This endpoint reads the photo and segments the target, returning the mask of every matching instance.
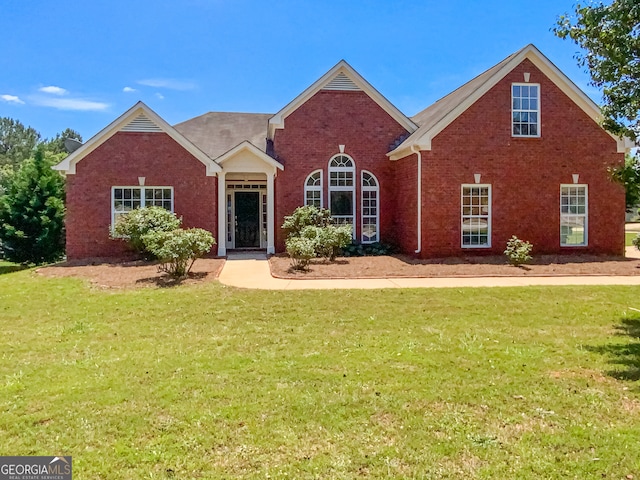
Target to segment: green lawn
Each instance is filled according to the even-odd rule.
[[[632,240],[639,234],[636,232],[625,232],[625,245],[627,246],[631,246],[633,245]]]
[[[0,275],[0,455],[73,455],[74,479],[353,478],[497,479],[636,478],[640,475],[640,320],[638,287],[592,287],[271,292],[238,290],[215,285],[116,292],[95,291],[75,279],[42,279],[30,270]]]

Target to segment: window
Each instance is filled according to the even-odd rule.
[[[353,161],[348,155],[340,154],[333,157],[329,163],[329,208],[333,218],[337,224],[349,224],[353,225],[355,235],[355,204],[354,200],[355,194],[355,185],[354,180],[355,166]]]
[[[461,214],[461,244],[463,248],[470,248],[491,247],[491,185],[462,185]]]
[[[588,190],[587,185],[581,185],[573,184],[571,185],[561,185],[560,194],[560,242],[561,246],[587,246],[588,209]]]
[[[539,115],[540,111],[539,98],[539,84],[512,84],[512,135],[518,137],[536,137],[540,136],[540,130]]]
[[[361,218],[361,239],[362,243],[371,243],[379,241],[378,232],[378,225],[379,221],[378,212],[378,198],[379,188],[378,183],[374,175],[369,172],[362,171],[361,198],[362,203]]]
[[[322,195],[322,170],[317,170],[308,176],[305,182],[305,186],[304,190],[305,194],[305,205],[313,205],[319,208],[323,208]]]
[[[123,215],[134,209],[149,206],[158,206],[173,212],[173,187],[112,187],[112,225],[114,225],[118,218]]]

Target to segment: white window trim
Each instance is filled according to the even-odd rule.
[[[462,184],[460,192],[460,244],[462,249],[478,249],[491,248],[492,244],[492,184]],[[465,217],[470,218],[474,218],[485,217],[485,215],[464,215],[464,188],[488,188],[488,214],[486,215],[487,219],[487,244],[475,245],[465,245],[463,242],[464,236],[463,223]]]
[[[111,229],[113,230],[115,223],[115,189],[139,189],[141,194],[141,203],[140,208],[145,207],[145,198],[144,191],[147,189],[171,189],[171,208],[170,210],[173,214],[174,210],[174,190],[173,186],[161,186],[153,185],[155,186],[126,185],[121,186],[112,186],[111,189]]]
[[[320,208],[324,208],[323,195],[323,169],[317,169],[310,173],[306,178],[304,184],[304,190],[303,205],[308,205],[307,200],[307,191],[320,191]],[[321,174],[320,175],[320,186],[309,186],[308,182],[311,177],[317,173]]]
[[[589,223],[589,199],[588,184],[560,184],[560,191],[559,201],[560,219],[559,229],[560,235],[560,246],[570,248],[580,248],[587,247],[589,243],[588,227]],[[569,188],[584,188],[585,198],[585,214],[568,214],[562,212],[562,189],[566,187]],[[562,217],[569,217],[584,218],[584,243],[580,244],[570,244],[562,243]]]
[[[371,171],[361,170],[360,182],[361,190],[360,194],[361,200],[361,243],[368,244],[380,242],[380,183],[376,176]],[[376,213],[375,217],[376,227],[376,240],[365,240],[364,235],[364,221],[365,217],[364,212],[364,191],[372,191],[376,192]],[[364,175],[366,174],[370,175],[376,183],[376,187],[366,186],[364,184]],[[366,217],[372,217],[372,215],[366,215]]]
[[[328,206],[331,207],[331,191],[348,191],[352,192],[352,211],[351,218],[353,219],[352,224],[352,236],[355,240],[356,230],[356,174],[356,163],[352,157],[344,153],[340,153],[332,156],[328,163]],[[352,178],[352,186],[331,186],[331,173],[334,172],[345,171],[350,171],[353,173]],[[352,163],[352,167],[347,168],[345,167],[332,167],[331,164],[335,158],[341,156],[347,157]]]
[[[527,83],[515,82],[511,84],[511,120],[510,124],[511,132],[511,136],[515,138],[540,138],[541,134],[541,89],[539,83]],[[529,109],[525,112],[533,112],[537,113],[537,135],[523,135],[521,134],[517,135],[513,133],[513,116],[514,112],[513,103],[514,96],[513,95],[513,86],[537,86],[538,92],[538,101],[537,110],[533,110]],[[520,109],[519,111],[524,111]]]

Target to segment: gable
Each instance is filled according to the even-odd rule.
[[[61,171],[68,175],[76,174],[76,164],[112,137],[118,132],[139,133],[165,133],[206,166],[206,176],[211,176],[222,170],[213,160],[142,102],[138,102],[132,107],[58,164],[53,167],[54,170]]]
[[[418,126],[401,112],[374,88],[343,59],[324,75],[281,110],[269,120],[268,138],[273,140],[276,129],[284,129],[286,118],[317,93],[321,91],[363,91],[409,133],[417,130]]]
[[[533,45],[528,45],[451,93],[411,118],[420,125],[408,138],[392,151],[388,153],[389,159],[396,160],[402,158],[418,150],[431,150],[431,143],[434,138],[511,72],[526,60],[530,61],[536,68],[572,100],[574,104],[590,117],[592,121],[599,125],[602,119],[600,108]],[[621,139],[613,135],[609,134],[617,143],[617,149],[619,153],[623,153],[633,146],[629,139]]]

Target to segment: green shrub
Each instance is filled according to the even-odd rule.
[[[153,231],[170,232],[180,228],[181,220],[173,213],[161,207],[153,206],[135,209],[119,217],[112,230],[112,238],[114,238],[126,241],[131,248],[140,253],[150,253],[146,247],[143,237]]]
[[[301,233],[302,237],[312,240],[314,243],[315,256],[323,258],[330,261],[334,261],[336,256],[341,252],[342,248],[348,245],[352,239],[352,229],[351,225],[328,225],[323,227],[312,226],[308,226],[303,229]]]
[[[296,236],[290,236],[286,241],[286,250],[291,260],[292,268],[298,270],[306,270],[311,259],[316,257],[315,248],[316,244],[314,240],[308,238]]]
[[[640,250],[640,234],[639,232],[632,240],[632,244],[639,250]]]
[[[520,239],[514,235],[510,239],[507,243],[507,247],[504,253],[512,265],[517,266],[527,263],[532,259],[531,252],[533,247],[531,243]]]
[[[320,209],[311,205],[299,207],[289,216],[285,216],[284,222],[281,228],[285,230],[288,237],[299,237],[304,228],[310,226],[324,227],[332,224],[332,220],[330,212],[328,209]]]
[[[383,244],[379,242],[375,242],[370,244],[353,243],[349,244],[342,248],[342,255],[346,257],[371,256],[391,255],[395,250],[393,246],[387,244]]]
[[[65,213],[64,200],[64,179],[59,173],[51,169],[52,161],[45,156],[45,152],[41,146],[36,151],[33,159],[25,160],[16,172],[3,178],[0,199],[0,242],[4,258],[15,263],[32,264],[40,264],[55,261],[64,255],[64,217]]]
[[[153,230],[142,237],[146,249],[154,255],[161,263],[159,270],[167,273],[176,278],[181,278],[188,275],[196,259],[208,253],[216,242],[211,233],[205,230],[197,228],[190,229],[177,229],[170,231]]]

